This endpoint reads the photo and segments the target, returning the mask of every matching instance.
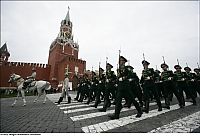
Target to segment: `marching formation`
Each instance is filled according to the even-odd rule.
[[[158,112],[165,108],[170,109],[170,103],[174,94],[178,101],[180,109],[185,107],[185,101],[184,92],[187,99],[191,99],[192,105],[197,105],[196,101],[197,93],[200,95],[200,67],[194,69],[195,74],[191,72],[191,68],[187,66],[184,69],[185,73],[181,71],[182,68],[179,64],[174,66],[175,70],[174,72],[168,69],[168,65],[164,62],[161,67],[164,71],[154,70],[153,68],[149,68],[149,62],[144,59],[142,62],[144,68],[142,71],[142,75],[140,79],[137,75],[133,70],[134,68],[129,65],[124,65],[128,60],[124,57],[119,55],[119,66],[117,70],[117,76],[112,69],[114,67],[106,61],[106,69],[104,73],[104,69],[99,66],[99,73],[97,74],[92,70],[91,78],[86,72],[79,80],[76,98],[73,99],[81,103],[85,98],[88,101],[84,104],[88,104],[93,101],[94,103],[93,107],[97,108],[100,103],[103,102],[103,108],[99,109],[100,112],[106,112],[107,108],[111,106],[112,104],[115,105],[115,110],[113,114],[109,115],[110,119],[119,119],[122,108],[125,107],[131,108],[132,103],[137,111],[136,118],[140,118],[144,112],[149,114],[149,105],[151,100],[155,99],[158,107]],[[161,103],[161,99],[165,99],[165,103],[163,106]],[[125,99],[125,103],[126,104],[122,105],[122,101],[123,97]],[[70,102],[68,99],[68,103],[72,102],[70,97]],[[60,100],[57,102],[60,104]]]

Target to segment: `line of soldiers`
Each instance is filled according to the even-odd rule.
[[[185,104],[185,99],[183,93],[184,91],[186,95],[186,99],[192,99],[193,105],[197,105],[196,101],[197,93],[200,95],[200,68],[195,68],[194,71],[196,73],[192,73],[190,68],[188,66],[184,68],[185,72],[182,72],[181,69],[182,69],[180,65],[174,65],[175,72],[168,69],[168,65],[164,62],[160,67],[164,70],[161,72],[149,67],[149,62],[145,60],[142,61],[143,68],[141,79],[139,79],[137,75],[133,70],[134,69],[131,65],[126,66],[127,59],[123,56],[119,56],[119,67],[117,70],[117,76],[112,69],[113,67],[110,63],[106,63],[106,71],[104,75],[104,70],[99,66],[99,76],[92,70],[92,76],[89,80],[89,75],[85,74],[81,77],[79,81],[77,95],[75,99],[79,102],[83,102],[84,99],[87,99],[86,105],[95,100],[93,107],[97,108],[99,104],[103,101],[104,103],[102,109],[99,109],[100,112],[106,112],[107,108],[111,106],[111,104],[115,105],[115,113],[108,116],[112,119],[118,119],[122,108],[126,107],[130,108],[133,103],[137,111],[136,117],[142,117],[143,112],[148,113],[149,111],[149,104],[151,100],[155,99],[158,107],[158,111],[162,111],[162,108],[170,109],[170,101],[172,101],[173,94],[175,95],[178,101],[180,108],[184,108]],[[165,106],[161,104],[161,98],[164,98],[165,102]],[[122,105],[122,101],[123,97],[125,99],[125,103],[126,104]],[[112,99],[115,102],[110,103]]]

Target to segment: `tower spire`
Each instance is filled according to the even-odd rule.
[[[70,9],[68,5],[68,10],[67,14],[65,18],[66,21],[70,21],[69,11]]]

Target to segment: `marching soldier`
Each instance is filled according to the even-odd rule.
[[[163,97],[162,93],[163,95],[163,83],[161,81],[161,77],[160,73],[162,73],[160,71],[156,69],[154,72],[155,74],[154,73],[155,81],[155,86],[158,93],[158,95],[161,99]]]
[[[97,108],[98,104],[102,103],[101,102],[100,95],[101,97],[101,92],[103,92],[104,94],[105,88],[105,75],[103,74],[104,70],[104,68],[103,70],[100,66],[99,69],[99,82],[97,86],[97,92],[95,102],[95,104],[91,106]]]
[[[77,101],[79,102],[83,102],[83,100],[86,96],[89,100],[90,85],[90,82],[88,78],[88,75],[85,73],[83,76],[83,78],[81,90],[81,95],[79,100]]]
[[[184,68],[184,69],[186,73],[186,77],[187,91],[190,99],[191,98],[194,106],[195,104],[196,106],[196,100],[197,94],[195,90],[195,74],[193,73],[191,73],[191,68],[187,66],[187,67]]]
[[[76,100],[78,101],[81,93],[81,90],[83,77],[79,77],[78,81],[77,90],[77,94],[75,98],[73,99]]]
[[[69,94],[69,83],[68,72],[66,72],[64,76],[65,76],[65,78],[63,82],[62,88],[62,92],[60,97],[58,101],[59,102],[55,102],[59,104],[63,101],[63,98],[67,99],[66,98],[66,94],[68,98],[68,103],[71,103],[71,98]]]
[[[138,102],[134,99],[134,96],[131,90],[130,83],[133,79],[128,77],[129,73],[128,69],[125,65],[126,61],[127,62],[126,58],[125,58],[122,56],[120,56],[119,61],[119,67],[118,84],[118,89],[116,94],[116,98],[115,113],[111,115],[108,116],[112,119],[119,119],[120,112],[122,108],[122,98],[127,97],[131,104],[132,102],[136,108],[136,109],[138,112],[136,116],[137,117],[141,117],[142,113],[142,111],[140,107]]]
[[[142,61],[142,62],[144,69],[142,72],[141,82],[143,89],[144,93],[145,107],[143,110],[144,112],[149,113],[149,101],[151,94],[151,92],[153,96],[156,100],[158,107],[158,111],[162,111],[162,108],[160,98],[159,98],[157,90],[155,89],[154,76],[154,72],[153,68],[148,68],[148,67],[150,63],[145,60]]]
[[[104,104],[102,109],[99,109],[100,112],[106,112],[107,107],[110,107],[111,103],[110,99],[109,97],[111,93],[115,98],[115,90],[116,76],[113,70],[112,72],[111,70],[113,67],[111,64],[107,63],[106,66],[106,80],[105,87]]]
[[[137,97],[139,101],[140,107],[143,107],[143,103],[142,96],[143,98],[142,90],[139,83],[139,79],[136,73],[134,72],[133,71],[134,68],[133,67],[129,65],[130,66],[126,66],[129,71],[129,77],[132,78],[132,81],[130,81],[131,92],[132,91],[134,95],[134,97]],[[131,107],[131,103],[128,102],[128,100],[125,101],[127,101],[125,105],[124,103],[124,107],[128,107],[129,108]]]
[[[197,91],[200,97],[200,68],[196,68],[194,69],[195,75],[195,87],[196,93]]]
[[[88,104],[92,101],[95,100],[96,93],[98,82],[96,75],[96,74],[93,70],[92,72],[92,76],[91,83],[90,81],[91,86],[89,90],[89,95],[88,100],[86,104]]]
[[[179,95],[181,99],[181,103],[182,103],[181,107],[182,109],[185,105],[185,99],[183,93],[184,90],[186,94],[187,90],[187,86],[185,81],[186,77],[186,74],[180,70],[183,68],[178,64],[179,65],[175,65],[174,67],[176,70],[174,73],[174,78],[176,86],[176,88],[179,93]]]
[[[173,83],[173,78],[174,76],[172,71],[170,70],[168,70],[168,65],[164,63],[162,64],[161,65],[162,70],[163,68],[163,72],[161,74],[161,80],[163,83],[164,90],[163,92],[165,100],[165,106],[162,107],[165,108],[170,109],[170,97],[171,93],[173,95],[174,93],[179,103],[180,107],[183,107],[183,104],[180,96],[179,95],[178,91],[175,88],[174,81]]]

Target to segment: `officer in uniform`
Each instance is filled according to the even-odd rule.
[[[93,70],[92,73],[92,78],[90,84],[91,84],[91,88],[89,90],[89,96],[88,100],[86,104],[88,104],[92,101],[95,100],[96,95],[97,91],[98,80],[95,72]]]
[[[79,100],[77,101],[79,102],[83,102],[83,100],[86,96],[89,100],[90,85],[90,82],[88,78],[88,75],[85,73],[83,76],[83,78],[81,90],[81,95]]]
[[[143,89],[145,104],[145,108],[143,110],[144,112],[149,113],[149,100],[152,92],[152,95],[156,100],[158,107],[158,111],[162,111],[162,108],[160,98],[159,98],[157,90],[155,89],[154,76],[154,72],[153,68],[148,68],[148,67],[150,63],[144,60],[142,62],[144,69],[142,72],[141,82]]]
[[[163,92],[165,100],[165,106],[162,107],[165,108],[170,109],[170,94],[172,94],[173,95],[174,93],[179,103],[180,107],[184,106],[183,105],[182,100],[181,102],[181,97],[180,97],[178,92],[175,88],[175,83],[174,85],[173,78],[174,76],[172,71],[170,70],[168,70],[168,65],[164,63],[162,64],[161,65],[162,70],[163,68],[163,72],[161,74],[161,80],[163,84],[164,90]]]
[[[200,68],[196,68],[194,69],[195,75],[195,87],[196,93],[197,91],[200,97]]]
[[[77,94],[75,98],[73,99],[77,101],[78,101],[81,93],[82,83],[83,77],[80,76],[78,79],[77,92]]]
[[[161,81],[161,74],[160,76],[161,72],[160,71],[156,69],[154,72],[155,82],[155,86],[159,96],[161,99],[163,96],[162,92],[163,94],[163,83]]]
[[[101,98],[100,100],[101,93],[104,93],[105,89],[105,75],[103,73],[104,71],[105,70],[100,67],[99,70],[99,82],[97,88],[97,92],[95,102],[95,104],[91,106],[97,108],[98,104],[102,103],[101,102]]]
[[[30,83],[36,79],[36,70],[33,66],[32,71],[32,73],[30,77],[29,75],[26,79],[26,80],[23,85],[23,89],[25,89]]]
[[[113,94],[115,98],[115,90],[116,76],[113,70],[112,72],[111,70],[113,67],[111,64],[107,63],[106,68],[106,76],[105,91],[104,100],[104,104],[102,109],[99,109],[100,112],[106,112],[106,109],[111,106],[111,102],[109,97],[111,93],[113,97]]]
[[[187,90],[187,85],[185,79],[186,81],[186,74],[180,70],[183,68],[179,65],[175,65],[174,67],[176,70],[174,73],[174,79],[176,86],[177,91],[179,92],[179,97],[180,95],[182,105],[179,106],[182,108],[185,106],[185,99],[183,93],[184,90],[186,94]]]
[[[195,74],[193,73],[191,73],[191,68],[187,66],[187,67],[184,68],[184,69],[186,73],[186,77],[187,91],[190,99],[191,97],[193,104],[193,105],[197,105],[196,102],[197,92],[196,94],[195,87]]]
[[[68,98],[68,103],[71,103],[71,98],[69,94],[69,83],[68,72],[65,72],[64,77],[65,75],[65,78],[63,82],[62,88],[62,92],[60,97],[58,101],[59,102],[55,102],[59,104],[63,101],[63,98],[67,99],[66,98],[66,94]]]
[[[137,97],[139,101],[140,107],[143,107],[143,102],[142,97],[143,93],[142,95],[142,90],[139,83],[139,79],[136,73],[134,72],[133,71],[134,68],[132,66],[128,65],[129,66],[126,66],[129,72],[129,76],[127,76],[133,80],[131,81],[130,82],[131,91],[133,92],[135,98],[136,97]],[[125,98],[126,100],[126,104],[125,102],[124,107],[128,107],[129,108],[131,107],[131,103]]]
[[[142,111],[139,105],[139,104],[134,98],[133,92],[131,90],[130,83],[133,79],[129,77],[128,78],[129,72],[129,71],[127,67],[125,65],[126,61],[127,62],[126,58],[125,58],[122,56],[120,56],[119,61],[119,66],[118,83],[118,89],[116,94],[116,98],[115,113],[111,115],[108,116],[112,119],[119,119],[120,112],[122,108],[122,98],[126,97],[127,99],[128,97],[129,102],[134,104],[135,107],[138,112],[136,116],[137,117],[141,117],[142,113]]]

